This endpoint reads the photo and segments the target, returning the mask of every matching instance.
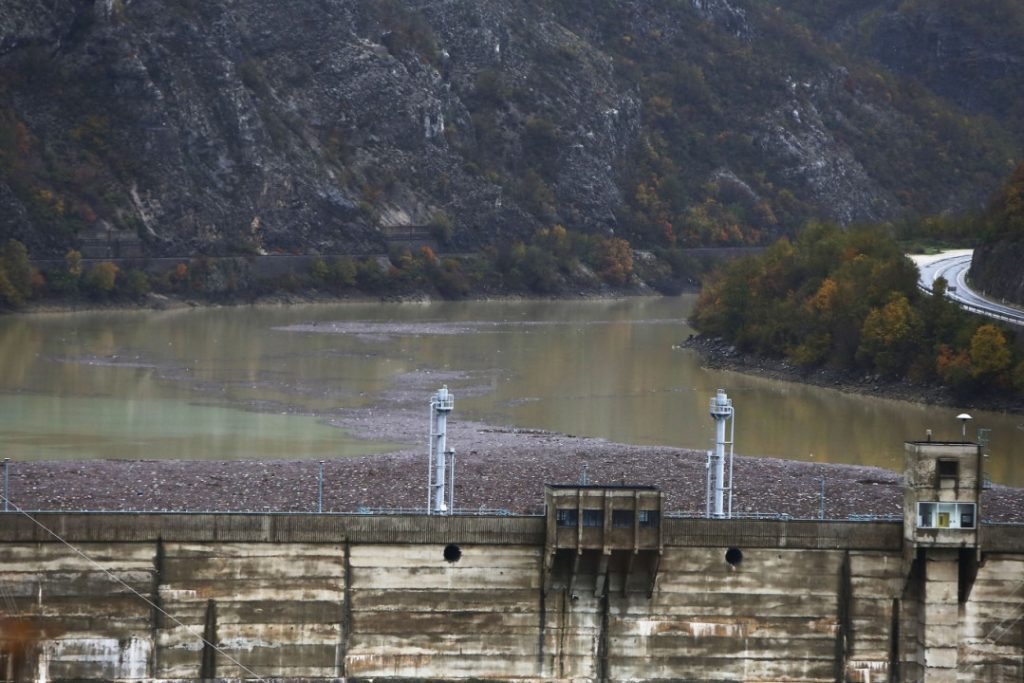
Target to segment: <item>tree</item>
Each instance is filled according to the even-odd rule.
[[[448,214],[443,210],[439,209],[432,214],[429,229],[432,237],[441,245],[447,244],[454,232],[454,226]]]
[[[978,328],[971,340],[969,352],[972,368],[972,373],[975,378],[994,378],[1008,369],[1011,363],[1011,352],[1003,333],[995,324],[985,324]]]
[[[872,309],[865,320],[861,332],[861,341],[857,351],[857,360],[873,367],[886,377],[894,378],[900,376],[906,369],[912,359],[923,328],[923,324],[918,314],[912,309],[908,300],[903,294],[893,293],[885,307]]]
[[[18,302],[18,295],[16,290],[11,284],[4,269],[0,266],[0,304],[5,307],[16,308],[21,305]]]
[[[81,276],[83,270],[82,263],[82,256],[79,251],[72,249],[67,252],[65,256],[65,261],[67,273],[75,278],[77,278]]]
[[[385,281],[385,272],[380,263],[374,258],[368,258],[359,262],[356,268],[356,282],[361,290],[372,292],[377,290],[382,287]]]
[[[85,273],[82,279],[83,285],[90,294],[98,298],[104,297],[113,291],[119,270],[117,266],[111,262],[106,261],[93,264]]]
[[[969,356],[966,350],[955,351],[949,346],[943,343],[940,347],[936,365],[936,370],[943,383],[959,394],[964,394],[973,388],[973,370]]]
[[[326,280],[329,273],[329,267],[323,258],[319,256],[314,256],[311,260],[309,266],[309,274],[312,281],[316,284],[323,284]]]
[[[356,284],[357,270],[355,262],[348,256],[335,258],[330,267],[327,277],[330,284],[336,287],[350,287]]]
[[[117,278],[119,287],[122,292],[129,297],[139,299],[145,297],[151,290],[151,284],[148,276],[144,271],[137,269],[130,269],[125,272],[123,278]]]
[[[26,247],[23,243],[13,239],[8,241],[0,252],[0,267],[5,273],[9,288],[10,303],[16,306],[21,306],[32,294],[32,270]]]
[[[633,257],[631,245],[626,240],[619,238],[612,238],[599,241],[596,257],[597,264],[601,278],[606,282],[613,285],[624,285],[633,273]]]
[[[445,259],[434,276],[434,283],[439,292],[447,299],[458,299],[464,297],[469,292],[470,286],[468,281],[463,273],[459,262],[453,259]]]

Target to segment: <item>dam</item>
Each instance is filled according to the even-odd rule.
[[[0,681],[192,681],[205,680],[346,681],[790,681],[1022,681],[1024,671],[1024,525],[988,523],[981,507],[981,450],[975,442],[907,442],[903,521],[846,521],[680,518],[663,509],[663,493],[642,483],[611,486],[551,485],[545,491],[545,515],[260,514],[0,513]]]

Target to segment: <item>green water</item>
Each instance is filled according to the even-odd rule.
[[[426,407],[430,393],[444,382],[456,393],[456,417],[604,438],[625,443],[711,448],[713,426],[707,413],[708,400],[720,386],[735,402],[737,453],[901,468],[902,441],[922,438],[929,427],[938,439],[959,437],[958,409],[926,407],[700,368],[697,355],[674,347],[692,331],[683,322],[694,304],[692,296],[611,301],[360,304],[9,316],[0,321],[0,453],[16,459],[87,458],[313,458],[379,452],[396,446],[354,438],[326,421],[348,411],[386,411],[394,404]],[[976,417],[971,426],[992,428],[990,472],[996,482],[1024,485],[1022,418],[966,409]]]

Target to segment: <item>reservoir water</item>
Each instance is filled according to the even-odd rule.
[[[604,438],[616,442],[710,448],[712,431],[707,402],[718,387],[726,389],[737,407],[737,454],[901,468],[902,441],[922,438],[930,427],[937,439],[959,439],[958,409],[910,404],[701,368],[696,353],[676,347],[693,331],[684,323],[694,304],[693,296],[605,301],[447,302],[424,304],[359,304],[250,307],[8,316],[0,319],[0,453],[17,460],[112,458],[252,459],[313,458],[387,451],[399,445],[354,439],[325,420],[342,409],[387,409],[386,398],[417,377],[416,386],[447,383],[455,394],[458,418]],[[1024,417],[966,409],[974,416],[968,436],[978,427],[992,429],[986,468],[996,482],[1024,487]]]

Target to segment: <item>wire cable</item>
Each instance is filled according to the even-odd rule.
[[[169,619],[188,633],[210,647],[227,660],[257,680],[268,683],[267,679],[263,678],[234,658],[225,651],[185,624],[148,598],[112,572],[101,565],[65,539],[11,501],[7,500],[0,493],[0,499],[4,499],[14,511],[28,518],[37,526],[108,577],[125,588],[148,605]]]

